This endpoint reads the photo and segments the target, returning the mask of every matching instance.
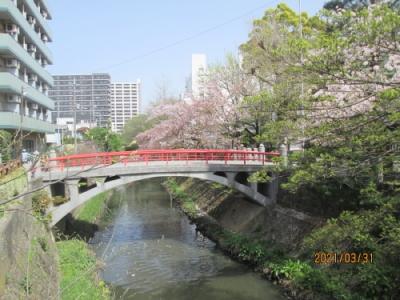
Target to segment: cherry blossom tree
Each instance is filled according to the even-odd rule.
[[[232,55],[228,55],[225,64],[212,66],[207,73],[204,81],[205,97],[200,99],[193,97],[188,101],[179,101],[172,103],[162,103],[152,109],[151,118],[161,118],[165,119],[152,128],[137,136],[140,147],[145,148],[228,148],[237,145],[244,130],[244,124],[240,121],[247,112],[240,108],[244,98],[259,93],[262,87],[261,83],[252,76],[245,73],[239,60]]]

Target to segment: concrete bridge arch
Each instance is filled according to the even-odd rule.
[[[242,193],[254,202],[262,206],[272,205],[276,202],[277,186],[275,181],[268,183],[268,188],[266,193],[262,193],[257,183],[243,183],[242,179],[238,183],[237,178],[243,178],[243,174],[238,176],[238,172],[166,172],[158,173],[138,174],[119,176],[96,177],[96,184],[91,189],[80,191],[79,183],[83,178],[77,178],[65,180],[65,190],[69,192],[70,201],[56,207],[52,207],[48,212],[52,215],[51,227],[55,225],[68,214],[98,194],[135,182],[148,179],[166,177],[180,177],[193,178],[215,182],[234,189]]]

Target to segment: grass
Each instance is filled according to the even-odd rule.
[[[105,206],[105,202],[108,196],[108,195],[107,191],[103,193],[99,194],[94,197],[82,206],[82,207],[79,211],[76,216],[76,219],[81,221],[85,221],[89,223],[94,223],[102,214]]]
[[[188,215],[193,218],[196,217],[198,210],[196,206],[195,202],[184,190],[174,179],[170,178],[165,183],[168,188],[169,191],[174,198],[179,201],[180,204],[183,211]]]
[[[85,241],[77,239],[71,239],[56,242],[60,259],[60,266],[61,282],[60,287],[62,300],[83,299],[100,299],[110,299],[110,292],[105,283],[98,278],[97,271],[98,267],[95,254],[89,248]],[[102,216],[109,193],[105,192],[94,197],[82,206],[79,210],[75,218],[76,220],[83,221],[90,223],[95,223],[98,218]]]
[[[104,282],[98,279],[97,274],[97,264],[95,254],[90,250],[85,242],[77,239],[71,239],[73,240],[60,241],[56,243],[58,249],[60,261],[60,267],[61,278],[60,291],[62,300],[87,299],[89,300],[94,299],[110,299],[110,293]]]

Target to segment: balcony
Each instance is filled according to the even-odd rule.
[[[29,15],[30,14],[33,15],[43,30],[43,34],[44,32],[49,38],[51,40],[52,33],[47,23],[47,22],[41,14],[38,8],[34,2],[33,0],[24,0],[24,2],[30,11]]]
[[[0,54],[12,55],[22,62],[22,63],[45,81],[48,85],[53,86],[53,79],[51,75],[28,53],[23,47],[8,34],[0,34]]]
[[[26,98],[40,105],[49,109],[50,110],[54,110],[54,102],[48,97],[24,82],[17,77],[9,73],[4,72],[0,74],[0,92],[20,95],[22,87],[26,93],[25,98]]]
[[[39,49],[48,61],[52,64],[52,56],[49,50],[45,44],[31,26],[16,6],[10,1],[0,0],[0,17],[7,19],[11,19],[10,22],[17,24]]]
[[[21,128],[25,131],[39,132],[44,133],[55,133],[55,125],[44,121],[39,120],[24,116],[21,118],[20,114],[12,112],[0,112],[0,129],[6,129],[17,130]],[[23,120],[21,124],[21,119]]]
[[[40,0],[36,1],[33,1],[37,8],[38,6],[38,9],[40,5],[40,10],[44,10],[43,9],[47,12],[47,19],[50,20],[52,19],[51,15],[49,11],[50,11],[48,3],[46,0]],[[36,3],[37,2],[39,3]]]

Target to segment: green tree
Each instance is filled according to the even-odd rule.
[[[400,220],[399,211],[399,200],[400,184],[398,163],[400,159],[400,70],[399,66],[400,56],[400,16],[399,11],[385,4],[353,11],[331,12],[325,11],[323,17],[326,27],[315,35],[304,58],[305,62],[301,67],[292,69],[295,73],[304,74],[304,79],[312,92],[306,95],[307,106],[305,111],[306,127],[305,134],[309,146],[303,153],[292,155],[289,180],[284,187],[294,192],[304,189],[317,191],[321,198],[339,207],[344,201],[353,211],[343,211],[338,218],[331,220],[305,240],[304,247],[308,255],[316,249],[335,252],[352,251],[373,253],[375,262],[371,264],[350,266],[346,269],[329,267],[324,270],[331,278],[340,274],[347,290],[351,291],[355,299],[396,299],[400,297],[398,286],[400,280],[399,241]],[[351,190],[351,197],[338,197],[338,193]]]
[[[95,127],[95,128],[90,129],[85,133],[84,138],[91,141],[95,143],[99,150],[108,152],[111,151],[119,151],[123,149],[123,144],[121,136],[118,134],[113,132],[108,128]]]
[[[302,62],[302,58],[308,50],[311,42],[316,33],[325,25],[316,17],[309,18],[307,13],[297,14],[285,4],[279,4],[277,8],[267,10],[263,18],[254,21],[254,27],[247,42],[240,47],[243,54],[243,68],[267,86],[258,96],[247,97],[242,106],[245,115],[244,122],[253,124],[251,133],[256,141],[272,143],[275,149],[284,143],[288,149],[291,142],[297,142],[302,134],[302,111],[307,103],[301,97],[302,91],[308,88],[303,81],[303,73],[294,71]]]
[[[307,132],[308,141],[312,146],[302,159],[295,156],[297,168],[289,183],[293,187],[306,183],[317,184],[322,180],[333,179],[355,190],[361,190],[372,182],[377,186],[392,184],[395,177],[393,165],[399,160],[400,90],[398,61],[400,52],[397,46],[399,43],[400,17],[399,12],[381,4],[372,10],[363,9],[356,12],[347,12],[342,14],[326,13],[329,29],[319,33],[313,46],[314,50],[308,52],[303,72],[307,74],[306,79],[309,85],[319,90],[309,100],[311,110],[306,115],[308,123]]]
[[[307,147],[301,152],[291,154],[289,163],[282,176],[287,176],[287,182],[282,186],[292,192],[307,191],[307,196],[314,195],[319,199],[318,205],[339,208],[340,215],[315,231],[304,243],[305,257],[309,258],[316,250],[335,252],[351,251],[373,253],[375,263],[346,266],[328,266],[322,269],[327,282],[340,281],[346,292],[331,294],[336,299],[345,299],[344,295],[352,295],[352,299],[396,299],[400,297],[398,288],[400,280],[399,242],[400,222],[399,207],[400,117],[400,15],[397,9],[384,3],[355,10],[324,11],[318,21],[314,18],[302,19],[304,26],[303,37],[298,32],[298,16],[280,4],[277,9],[268,11],[262,20],[257,20],[249,41],[242,48],[245,54],[244,62],[250,72],[270,84],[270,89],[262,93],[253,100],[256,106],[263,100],[264,107],[276,115],[262,120],[263,126],[260,135],[278,144],[285,138],[294,141],[303,135]],[[349,211],[341,211],[346,206]],[[302,81],[304,90],[301,94]]]
[[[9,132],[4,130],[0,130],[0,152],[2,157],[2,161],[5,162],[6,162],[11,159],[12,143],[12,136]]]
[[[397,7],[400,5],[400,1],[398,0],[392,0],[388,1],[382,0],[332,0],[327,2],[324,6],[325,9],[333,10],[340,9],[361,9],[373,4],[384,3],[386,3],[393,7]]]
[[[133,150],[138,148],[138,145],[136,141],[136,136],[152,128],[163,119],[160,117],[152,118],[146,114],[141,114],[136,116],[131,119],[126,123],[121,136],[124,144],[127,149]]]

